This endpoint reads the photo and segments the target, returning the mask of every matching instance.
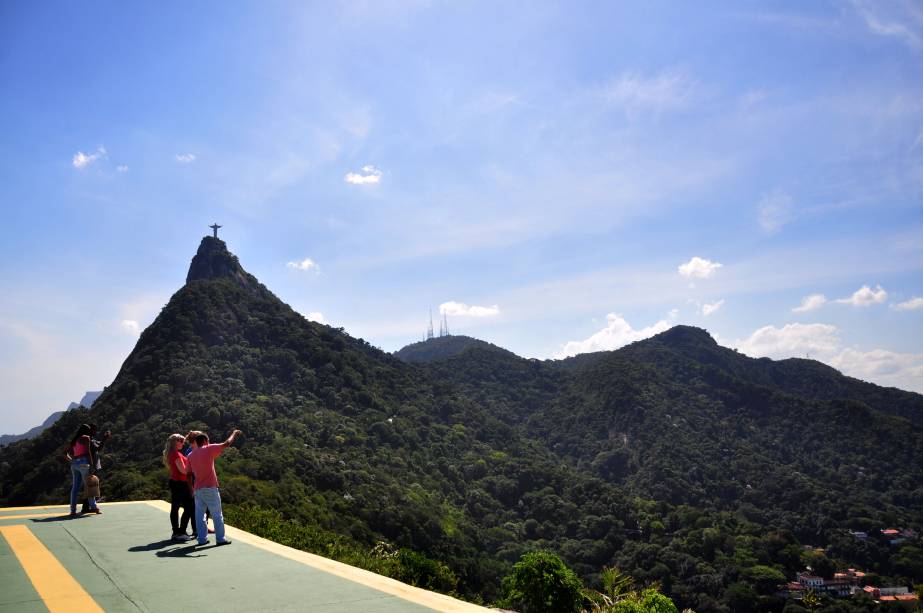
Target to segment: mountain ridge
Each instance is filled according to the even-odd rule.
[[[446,586],[472,598],[495,599],[503,576],[525,551],[553,549],[591,583],[603,566],[618,565],[641,582],[658,581],[678,603],[702,611],[722,611],[734,585],[757,565],[770,565],[789,574],[802,569],[802,559],[785,548],[822,545],[841,563],[859,564],[888,576],[923,581],[887,543],[874,556],[852,548],[845,531],[895,523],[923,532],[923,442],[920,427],[886,410],[917,415],[917,396],[889,395],[874,386],[862,388],[802,361],[778,367],[719,346],[704,330],[681,326],[614,351],[570,361],[532,361],[485,342],[464,338],[438,359],[409,364],[337,329],[307,321],[246,272],[222,242],[205,237],[191,264],[186,281],[145,331],[92,409],[71,411],[36,438],[0,450],[0,505],[61,502],[67,479],[56,457],[79,423],[91,420],[113,431],[104,459],[106,496],[113,500],[165,497],[165,477],[159,454],[167,434],[201,428],[218,437],[238,426],[244,438],[221,457],[222,494],[231,513],[252,513],[254,508],[272,509],[291,523],[336,533],[356,547],[372,549],[379,540],[419,553],[457,579]],[[815,371],[832,382],[819,392],[810,385]],[[865,394],[867,400],[836,396],[840,393]]]

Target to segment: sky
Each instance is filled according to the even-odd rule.
[[[423,338],[430,318],[445,313],[451,332],[481,338],[527,357],[548,359],[623,346],[681,323],[705,328],[722,344],[756,357],[811,357],[866,381],[923,393],[923,5],[918,2],[576,2],[403,1],[281,2],[12,2],[0,3],[0,417],[0,433],[23,432],[85,393],[111,383],[141,332],[182,285],[191,259],[212,222],[245,268],[294,309],[390,352]]]

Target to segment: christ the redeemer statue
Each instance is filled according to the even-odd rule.
[[[223,226],[216,224],[209,226],[209,227],[213,229],[213,234],[214,238],[217,238],[217,235],[218,229],[222,227]]]

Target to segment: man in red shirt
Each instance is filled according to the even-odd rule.
[[[225,442],[216,444],[209,444],[208,434],[198,433],[194,438],[196,448],[191,451],[188,457],[189,467],[195,476],[194,492],[195,502],[195,516],[197,540],[199,545],[207,544],[207,529],[205,523],[205,513],[207,509],[210,513],[215,527],[216,545],[224,545],[232,543],[225,538],[225,533],[218,482],[214,463],[216,458],[241,434],[240,430],[235,429]]]

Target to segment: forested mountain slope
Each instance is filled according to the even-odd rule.
[[[394,353],[395,357],[405,362],[412,363],[427,363],[452,357],[473,348],[499,352],[513,356],[511,352],[486,342],[465,335],[450,335],[448,336],[437,337],[408,345]]]
[[[911,528],[923,533],[923,435],[919,423],[921,397],[848,379],[815,362],[754,360],[717,345],[704,331],[682,326],[616,351],[559,362],[530,361],[487,343],[461,337],[454,349],[409,364],[337,329],[305,320],[246,272],[220,239],[204,238],[185,282],[142,336],[115,379],[90,410],[71,411],[39,437],[0,449],[0,505],[65,501],[68,475],[59,451],[81,421],[93,421],[114,431],[104,459],[103,487],[110,500],[167,496],[159,453],[168,434],[199,427],[219,438],[236,426],[245,432],[244,440],[221,457],[219,472],[228,509],[270,508],[299,524],[333,532],[353,546],[371,551],[380,539],[415,552],[448,568],[437,587],[488,600],[496,596],[501,579],[524,552],[541,547],[555,551],[591,583],[603,566],[617,564],[641,582],[657,580],[682,605],[715,612],[749,594],[766,601],[774,577],[790,577],[806,563],[803,545],[823,546],[833,564],[853,564],[904,583],[923,581],[923,553],[916,542],[895,549],[876,541],[858,545],[845,529]]]

